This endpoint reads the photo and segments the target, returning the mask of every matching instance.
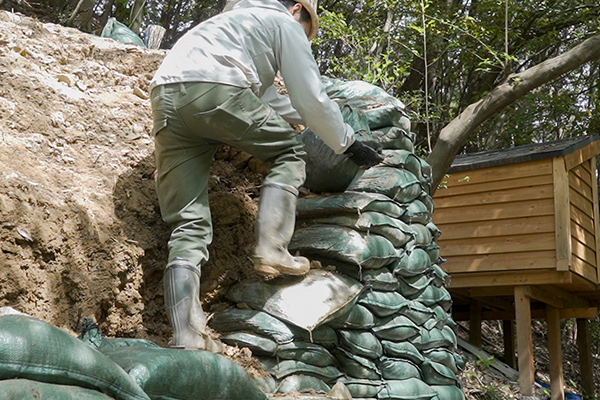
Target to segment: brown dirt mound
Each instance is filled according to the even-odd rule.
[[[0,11],[0,189],[0,306],[10,306],[65,329],[75,329],[84,316],[93,316],[106,335],[148,338],[164,346],[171,334],[163,308],[162,276],[167,254],[168,229],[161,220],[153,182],[154,165],[151,110],[147,92],[149,82],[164,56],[164,51],[148,50],[83,33],[57,25],[44,23],[16,14]],[[215,233],[210,262],[203,268],[202,293],[207,308],[219,301],[232,282],[254,278],[248,256],[254,244],[253,226],[257,207],[256,200],[262,175],[251,170],[260,170],[260,165],[246,155],[224,147],[217,155],[211,174],[210,195]]]

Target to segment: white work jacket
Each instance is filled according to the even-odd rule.
[[[306,125],[337,153],[343,153],[354,141],[354,131],[343,119],[338,105],[327,96],[321,82],[321,78],[306,35],[303,28],[283,5],[276,0],[242,0],[234,9],[211,18],[194,27],[181,38],[169,52],[151,82],[151,89],[159,85],[184,82],[206,82],[224,84],[251,89],[268,103],[288,122]],[[281,72],[290,98],[278,94],[273,82],[277,71]]]

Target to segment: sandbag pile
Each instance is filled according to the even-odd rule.
[[[442,261],[436,241],[441,233],[432,221],[434,203],[430,195],[432,173],[427,163],[415,155],[409,121],[400,102],[374,86],[361,82],[346,82],[326,80],[328,95],[339,102],[346,121],[359,131],[358,140],[375,140],[383,145],[385,159],[381,165],[365,171],[359,171],[331,152],[310,132],[302,133],[309,152],[317,150],[318,157],[309,157],[306,186],[314,192],[323,194],[301,198],[298,203],[298,224],[289,250],[320,262],[327,271],[312,271],[309,279],[333,279],[331,296],[320,294],[328,309],[318,310],[311,300],[319,295],[315,286],[310,290],[302,278],[281,278],[273,282],[259,283],[251,290],[241,284],[231,289],[229,299],[248,309],[231,309],[216,314],[212,327],[224,333],[223,340],[228,344],[251,348],[273,377],[272,390],[282,393],[307,390],[325,391],[339,380],[345,384],[355,399],[464,399],[457,374],[464,365],[464,359],[456,353],[455,323],[449,315],[452,300],[444,285],[448,275],[439,266]],[[308,317],[290,317],[293,301]],[[285,307],[280,302],[282,289],[296,294],[285,298]],[[342,294],[337,304],[335,290]]]
[[[162,348],[152,342],[141,339],[108,339],[101,336],[78,338],[41,320],[25,315],[2,315],[0,319],[0,400],[23,400],[46,399],[75,400],[186,400],[212,400],[216,399],[267,400],[266,395],[241,366],[220,355],[199,351],[186,351]]]

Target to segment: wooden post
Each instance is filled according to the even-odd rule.
[[[556,269],[559,271],[568,271],[571,263],[571,255],[572,251],[571,244],[570,198],[569,197],[569,181],[564,159],[556,156],[553,160],[553,165],[555,220],[556,242]]]
[[[469,336],[469,343],[477,347],[481,347],[482,343],[481,327],[482,319],[482,306],[480,302],[474,299],[471,299],[470,304],[470,313]]]
[[[530,299],[526,294],[526,286],[516,286],[514,290],[517,339],[518,360],[519,382],[520,391],[523,396],[532,396],[534,391],[534,369],[533,344],[531,322],[531,314]]]
[[[547,313],[548,335],[548,347],[550,363],[551,396],[551,400],[565,400],[564,386],[563,363],[561,341],[560,318],[560,313],[559,309],[550,305],[546,305]]]
[[[504,362],[511,367],[516,369],[517,367],[515,352],[516,352],[515,343],[515,320],[504,320],[503,323],[504,354]]]
[[[590,396],[590,398],[594,398],[595,394],[595,386],[593,377],[594,365],[591,353],[591,345],[589,331],[589,321],[586,319],[577,318],[577,342],[579,354],[579,360],[582,383],[582,388],[585,395]]]

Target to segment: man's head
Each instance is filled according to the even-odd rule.
[[[292,14],[295,19],[304,27],[310,41],[316,36],[318,29],[318,19],[316,12],[317,0],[279,0]]]

